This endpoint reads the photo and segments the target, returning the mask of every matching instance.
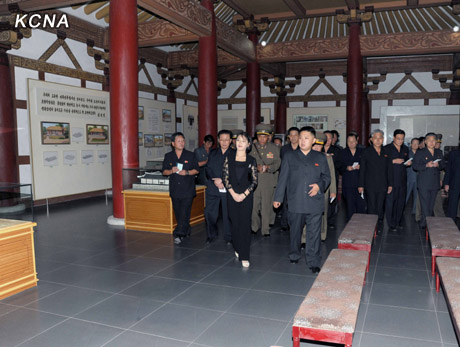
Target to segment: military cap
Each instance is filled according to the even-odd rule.
[[[327,141],[327,136],[323,133],[317,133],[316,135],[316,139],[315,144],[317,144],[324,145]]]
[[[256,135],[270,135],[272,132],[272,126],[269,124],[265,124],[261,123],[256,126]]]
[[[443,135],[441,134],[436,134],[436,142],[441,143],[442,143],[442,141]]]
[[[236,139],[238,135],[242,134],[243,132],[243,130],[237,129],[233,129],[235,130],[231,130],[232,135],[232,139]]]

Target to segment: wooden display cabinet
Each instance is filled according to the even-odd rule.
[[[170,196],[168,191],[154,191],[129,189],[123,191],[124,197],[125,225],[125,229],[144,231],[159,232],[172,234],[177,224],[174,213]],[[205,193],[205,186],[196,186],[196,196],[194,199],[191,211],[190,223],[192,226],[200,223],[204,221]]]
[[[33,228],[37,223],[17,220],[0,219],[0,300],[37,285],[37,281],[35,261],[33,233]]]

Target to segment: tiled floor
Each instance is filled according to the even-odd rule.
[[[204,224],[193,228],[192,237],[177,246],[169,235],[131,231],[125,232],[123,228],[107,226],[106,219],[111,212],[104,199],[95,198],[51,206],[49,218],[43,210],[37,209],[35,241],[38,277],[40,281],[37,287],[0,301],[0,347],[17,346],[136,346],[216,346],[249,347],[292,346],[291,333],[292,318],[316,277],[302,264],[291,264],[286,256],[290,237],[275,227],[270,238],[253,237],[251,252],[251,267],[245,271],[234,258],[233,249],[220,240],[210,246],[205,244]],[[417,228],[412,215],[406,212],[404,231],[392,233],[385,231],[379,236],[373,248],[370,271],[364,288],[353,346],[370,347],[387,346],[458,346],[443,294],[433,290],[434,281],[430,273],[430,253],[423,234]],[[327,242],[322,244],[323,258],[337,245],[337,238],[344,226],[342,211],[338,217],[337,230],[330,230]],[[303,341],[301,346],[326,346]]]

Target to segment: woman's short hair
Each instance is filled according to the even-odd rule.
[[[246,150],[246,153],[249,153],[252,149],[252,143],[253,145],[252,139],[247,132],[243,132],[237,136],[237,139],[242,136],[242,137],[246,138],[247,142],[248,140],[249,146]]]

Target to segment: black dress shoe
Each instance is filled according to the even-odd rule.
[[[207,238],[205,242],[206,244],[210,244],[212,241],[212,239],[208,238]]]
[[[301,249],[305,249],[306,245],[306,243],[301,243]]]
[[[290,262],[293,264],[297,264],[299,260],[298,259],[296,260],[291,259]]]
[[[310,267],[310,271],[311,269],[312,273],[317,274],[320,272],[320,268],[318,267]]]
[[[391,227],[388,229],[392,232],[396,232],[397,231],[396,227]]]
[[[232,245],[232,241],[226,241],[226,245],[228,246]]]
[[[270,234],[264,234],[263,236],[267,238],[268,237],[270,237]]]

